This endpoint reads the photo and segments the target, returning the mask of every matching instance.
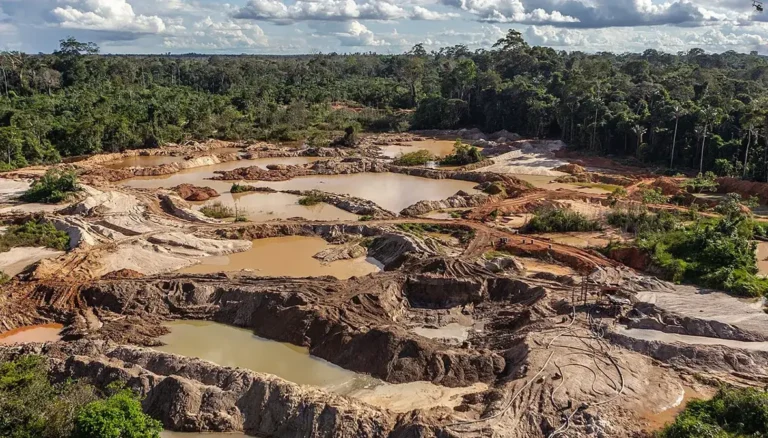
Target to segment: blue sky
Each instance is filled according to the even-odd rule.
[[[84,0],[0,0],[0,50],[20,50],[33,53],[53,51],[61,38],[71,35],[81,40],[98,42],[104,53],[263,53],[278,54],[373,51],[383,53],[401,53],[421,42],[429,49],[461,44],[474,48],[489,47],[511,28],[519,30],[530,44],[550,46],[559,50],[608,51],[640,51],[650,48],[674,52],[697,47],[714,52],[731,51],[768,53],[768,13],[754,13],[751,0],[356,0]]]

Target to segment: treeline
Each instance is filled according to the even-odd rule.
[[[597,153],[634,157],[650,164],[706,171],[764,181],[768,180],[768,110],[765,85],[768,78],[768,60],[756,54],[705,54],[700,48],[672,55],[649,49],[641,54],[559,52],[549,48],[528,46],[517,31],[511,31],[492,48],[472,51],[461,45],[428,52],[419,44],[403,55],[349,54],[325,54],[297,57],[241,56],[100,56],[95,45],[70,39],[61,42],[61,49],[49,55],[1,54],[0,65],[0,156],[8,166],[55,161],[61,157],[209,138],[329,141],[330,133],[352,126],[365,131],[474,127],[490,132],[503,129],[534,137],[562,138],[567,144]]]

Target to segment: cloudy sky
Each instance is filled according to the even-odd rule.
[[[489,47],[511,28],[519,30],[529,43],[566,50],[603,51],[640,51],[650,48],[674,52],[695,47],[718,52],[730,50],[768,54],[768,13],[756,14],[751,0],[0,0],[0,49],[33,52],[51,52],[59,40],[70,35],[84,41],[96,41],[105,53],[297,53],[373,51],[383,53],[400,53],[421,42],[429,49],[461,44],[474,48]]]

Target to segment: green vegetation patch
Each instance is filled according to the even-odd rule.
[[[233,183],[230,189],[230,193],[232,194],[243,193],[253,191],[254,187],[253,186],[236,183]]]
[[[618,228],[625,232],[635,233],[637,234],[653,232],[664,232],[671,231],[681,226],[681,222],[677,216],[671,213],[664,211],[657,213],[652,213],[644,209],[617,210],[613,210],[606,216],[606,220],[610,225]]]
[[[684,411],[678,415],[673,423],[667,426],[657,434],[657,438],[720,438],[763,437],[768,435],[768,394],[763,390],[752,388],[721,388],[713,398],[707,401],[695,400],[688,402]]]
[[[0,364],[0,436],[19,438],[157,438],[162,429],[161,423],[144,414],[138,396],[129,390],[113,388],[103,393],[90,385],[75,380],[53,385],[49,380],[45,359],[39,356],[28,355]]]
[[[299,204],[305,206],[311,206],[316,205],[325,201],[325,196],[318,192],[311,192],[305,196],[301,197],[298,201]]]
[[[52,224],[38,220],[30,220],[21,225],[14,225],[9,227],[4,234],[0,235],[0,252],[8,251],[12,248],[17,247],[46,247],[63,251],[68,248],[70,239],[66,232],[56,230]]]
[[[225,205],[218,201],[204,206],[200,210],[201,213],[210,218],[221,219],[232,218],[236,216],[234,209]]]
[[[465,144],[464,145],[460,139],[457,139],[454,145],[452,154],[445,157],[441,160],[441,164],[452,166],[461,166],[476,163],[482,161],[484,157],[479,148]]]
[[[20,198],[24,202],[35,202],[53,204],[65,201],[74,193],[81,190],[77,180],[77,174],[73,171],[67,171],[56,169],[50,169],[25,192]]]
[[[507,258],[512,257],[512,254],[506,251],[494,250],[487,252],[483,254],[483,258],[486,260],[492,260],[498,258]]]
[[[3,285],[8,283],[9,281],[10,283],[11,278],[9,275],[2,271],[0,271],[0,285]]]
[[[598,231],[603,228],[599,221],[589,219],[581,213],[565,209],[548,208],[537,212],[531,220],[523,227],[522,232],[527,233],[575,232],[581,232]]]
[[[435,161],[436,157],[431,153],[427,150],[420,150],[416,151],[398,155],[398,157],[394,159],[393,164],[400,166],[413,166],[424,165],[431,161]]]

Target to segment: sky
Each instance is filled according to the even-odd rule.
[[[638,52],[650,48],[674,53],[696,47],[712,52],[734,51],[768,53],[768,0],[765,13],[756,13],[750,0],[298,0],[0,0],[0,50],[18,50],[30,53],[50,52],[57,48],[59,40],[69,36],[99,44],[103,53],[183,53],[282,54],[352,52],[404,53],[420,42],[429,50],[461,44],[471,49],[488,48],[511,29],[519,30],[529,44],[548,46],[560,50]]]

